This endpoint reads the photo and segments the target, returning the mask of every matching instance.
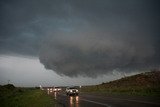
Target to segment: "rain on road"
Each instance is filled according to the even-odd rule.
[[[53,95],[54,99],[56,99],[61,105],[62,106],[63,104],[63,107],[137,107],[135,106],[140,107],[160,107],[160,103],[157,101],[160,99],[155,99],[155,102],[154,99],[146,99],[148,98],[142,99],[138,99],[132,98],[128,97],[130,98],[125,97],[105,96],[93,95],[81,93],[79,96],[67,96],[65,93],[61,92],[49,92],[48,90],[48,94],[49,94]],[[60,107],[60,105],[58,105],[55,107]]]

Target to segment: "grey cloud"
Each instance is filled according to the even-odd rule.
[[[100,74],[103,75],[115,69],[125,72],[130,72],[136,70],[150,69],[159,67],[160,52],[159,21],[160,16],[159,7],[159,1],[145,0],[126,0],[122,1],[116,0],[113,1],[109,0],[102,0],[100,1],[94,0],[34,0],[30,1],[22,0],[1,0],[0,3],[0,51],[1,54],[16,53],[38,56],[41,62],[47,69],[51,69],[61,75],[73,76],[77,76],[79,75],[95,77]]]
[[[35,55],[39,54],[37,53],[41,44],[41,40],[43,40],[47,34],[46,35],[47,32],[53,30],[51,31],[56,30],[57,26],[59,26],[57,22],[57,20],[61,18],[65,19],[66,16],[68,16],[64,5],[65,1],[63,0],[62,4],[59,0],[49,1],[51,0],[32,0],[28,1],[24,0],[14,0],[16,1],[8,0],[1,0],[0,3],[0,30],[0,47],[1,53],[6,53],[10,52],[17,53]]]
[[[152,69],[159,65],[157,64],[159,63],[155,64],[152,60],[156,60],[156,57],[154,57],[155,53],[155,49],[153,45],[153,41],[144,37],[143,36],[143,40],[141,39],[143,35],[141,37],[137,37],[140,35],[136,35],[133,37],[129,37],[127,40],[125,36],[118,35],[121,37],[117,37],[113,35],[102,35],[94,31],[89,35],[86,33],[81,33],[79,34],[76,32],[72,34],[68,33],[62,33],[56,37],[50,37],[46,44],[45,45],[42,49],[40,55],[40,61],[44,64],[46,68],[51,69],[52,69],[61,75],[73,76],[77,76],[79,75],[95,77],[98,75],[102,75],[110,72],[114,70],[114,69],[118,69],[121,71],[128,71],[130,72],[139,69],[139,70]]]

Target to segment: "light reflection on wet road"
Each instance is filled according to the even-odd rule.
[[[88,106],[95,107],[109,107],[107,106],[102,104],[96,103],[96,102],[84,99],[83,99],[79,96],[68,96],[63,93],[59,92],[55,92],[51,90],[47,90],[47,93],[53,96],[54,98],[55,99],[63,105],[63,107],[90,107]]]
[[[56,101],[57,97],[57,92],[54,92],[54,98]]]
[[[143,100],[135,100],[127,98],[122,98],[124,97],[119,98],[112,96],[114,97],[104,96],[106,97],[102,96],[90,95],[84,94],[80,94],[80,96],[68,96],[64,93],[60,92],[55,92],[48,90],[47,93],[53,96],[55,100],[56,99],[61,105],[61,106],[59,105],[55,107],[137,107],[135,106],[140,107],[160,107],[160,103],[147,101]]]
[[[79,107],[79,96],[71,96],[69,97],[70,101],[70,107]]]

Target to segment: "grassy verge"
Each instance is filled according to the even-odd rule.
[[[10,89],[6,88],[2,87],[4,88],[0,88],[0,105],[3,107],[54,107],[55,103],[56,103],[53,98],[52,98],[46,94],[47,93],[38,89],[32,89],[16,88]]]
[[[87,86],[82,87],[81,91],[84,92],[89,92],[100,93],[117,94],[123,94],[132,95],[149,96],[156,96],[160,97],[160,71],[154,71],[150,72],[142,73],[135,75],[126,77],[116,80],[100,84],[99,85]]]
[[[118,87],[106,88],[102,86],[87,86],[85,88],[84,86],[81,90],[82,92],[97,93],[110,94],[114,94],[118,95],[116,94],[120,95],[119,94],[123,95],[121,94],[126,95],[130,95],[145,96],[159,96],[160,98],[160,87],[157,87],[153,88],[155,87],[150,88],[142,87]]]

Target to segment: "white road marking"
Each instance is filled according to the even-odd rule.
[[[115,100],[120,100],[127,101],[140,103],[151,104],[156,105],[160,105],[160,103],[152,102],[139,100],[127,99],[118,98],[108,97],[98,97],[96,96],[95,98],[103,99],[107,98]],[[92,98],[94,97],[93,95]]]
[[[87,102],[89,102],[97,104],[108,107],[112,107],[111,106],[107,104],[94,101],[85,99],[80,99]]]
[[[116,98],[109,98],[112,99],[116,99],[126,101],[135,102],[140,103],[151,104],[156,105],[160,105],[160,103],[151,102],[139,100],[126,99]]]

